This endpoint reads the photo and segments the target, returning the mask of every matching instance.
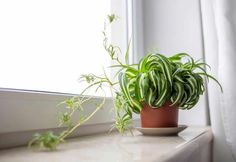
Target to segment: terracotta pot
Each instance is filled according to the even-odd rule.
[[[144,104],[143,108],[141,111],[141,126],[144,128],[149,128],[168,127],[177,127],[178,125],[178,108],[174,106],[170,106],[171,104],[170,102],[166,102],[162,107],[158,108],[153,108],[146,104]]]

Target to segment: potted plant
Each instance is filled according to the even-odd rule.
[[[129,111],[136,113],[141,113],[141,119],[142,127],[176,127],[178,123],[178,109],[190,109],[196,105],[200,97],[205,91],[204,76],[205,77],[215,80],[220,86],[219,82],[205,71],[204,66],[209,66],[201,61],[196,61],[189,55],[185,53],[177,54],[169,57],[156,53],[151,53],[141,59],[138,64],[130,65],[121,72],[119,76],[119,81],[121,89],[120,93],[123,95],[128,104]],[[184,57],[188,61],[183,61]]]
[[[212,79],[217,82],[222,91],[222,88],[217,80],[206,72],[205,68],[210,66],[200,60],[196,61],[189,55],[185,53],[180,53],[169,57],[156,53],[149,53],[140,60],[138,64],[128,64],[129,45],[124,55],[125,57],[125,63],[118,57],[122,51],[118,47],[111,44],[108,40],[106,29],[117,17],[114,15],[109,15],[108,19],[105,23],[103,34],[104,36],[103,44],[106,51],[113,62],[113,65],[109,67],[117,69],[117,73],[115,75],[118,79],[114,82],[108,76],[104,70],[103,75],[90,74],[81,76],[81,81],[86,81],[88,85],[79,96],[74,96],[74,97],[62,102],[62,104],[66,105],[68,111],[61,114],[60,121],[61,125],[66,125],[67,129],[57,136],[51,132],[40,134],[36,134],[29,144],[30,146],[34,145],[51,149],[53,149],[71,133],[78,127],[90,119],[95,113],[101,109],[105,101],[105,96],[103,99],[89,116],[83,118],[77,123],[73,123],[71,118],[75,111],[83,111],[82,104],[90,100],[90,98],[82,96],[92,87],[96,87],[96,91],[101,90],[103,93],[103,87],[106,86],[110,87],[111,93],[114,99],[114,105],[116,117],[116,121],[112,128],[116,127],[122,134],[128,129],[132,123],[133,112],[141,115],[141,125],[146,128],[167,127],[176,127],[178,124],[178,109],[190,109],[196,105],[200,97],[205,91],[204,77]]]

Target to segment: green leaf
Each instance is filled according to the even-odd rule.
[[[110,23],[112,23],[116,17],[115,14],[110,14],[112,15],[108,15],[108,19]]]
[[[51,150],[55,150],[57,146],[61,141],[59,137],[60,136],[58,136],[54,134],[52,133],[54,132],[48,131],[50,132],[42,133],[43,134],[36,133],[33,137],[33,139],[29,142],[28,146],[31,147],[39,147],[37,148],[41,149],[45,148]]]
[[[141,72],[145,72],[146,68],[146,65],[149,55],[146,56],[142,59],[140,61],[138,65],[138,70]]]
[[[131,43],[131,39],[130,38],[128,45],[125,55],[125,61],[128,66],[129,63],[129,52]]]
[[[125,73],[120,73],[119,77],[119,81],[121,89],[124,94],[125,97],[127,98],[130,105],[136,112],[140,112],[142,108],[141,104],[136,100],[132,98],[128,90],[129,86],[128,82],[127,84],[127,79]]]
[[[165,56],[161,55],[162,54],[157,54],[157,56],[161,61],[160,65],[163,70],[162,72],[166,75],[165,76],[169,82],[170,85],[172,85],[172,69],[170,63]]]
[[[178,61],[181,61],[182,58],[187,56],[188,57],[190,56],[186,53],[179,53],[177,54],[176,54],[168,58],[169,60],[174,62],[176,61],[180,62]]]
[[[156,90],[157,88],[157,78],[156,80],[157,76],[155,72],[156,71],[151,71],[147,74],[149,74],[150,81],[152,82],[152,86],[153,85]]]
[[[135,77],[139,74],[137,70],[132,68],[128,68],[127,70],[126,68],[125,74],[131,78]]]
[[[162,83],[163,85],[163,87],[161,91],[158,95],[160,95],[158,97],[154,102],[155,107],[159,107],[163,105],[165,103],[168,92],[169,88],[168,90],[167,83],[166,82]]]
[[[171,106],[174,105],[176,105],[180,103],[182,98],[184,94],[184,88],[183,84],[179,82],[175,82],[174,87],[176,92],[174,92],[178,95],[177,96],[173,102]]]
[[[220,87],[222,93],[223,91],[223,89],[221,85],[218,81],[217,79],[210,75],[205,73],[197,73],[197,74],[206,76],[211,79],[214,80]]]
[[[146,96],[146,100],[145,98],[146,103],[149,103],[147,104],[153,107],[155,105],[153,103],[155,99],[156,95],[155,91],[152,90],[152,88],[149,88],[148,92]]]

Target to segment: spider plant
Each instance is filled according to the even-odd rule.
[[[167,57],[161,54],[155,53],[151,53],[141,59],[139,63],[136,67],[128,68],[124,69],[119,75],[119,80],[121,91],[127,100],[129,107],[132,111],[132,112],[139,113],[142,108],[143,103],[146,103],[154,108],[159,108],[168,101],[171,101],[173,105],[177,106],[182,109],[190,109],[196,105],[199,100],[200,96],[204,93],[205,89],[204,77],[210,78],[217,82],[221,89],[222,90],[220,83],[212,76],[207,73],[204,67],[210,67],[206,63],[199,61],[195,61],[189,54],[183,53],[176,54],[170,57]],[[183,61],[185,57],[189,61],[183,62]]]
[[[117,128],[120,133],[124,133],[132,124],[132,119],[133,113],[139,114],[144,104],[148,104],[154,108],[159,108],[165,103],[170,101],[174,105],[182,109],[190,109],[194,107],[205,90],[205,85],[204,78],[212,79],[222,88],[219,82],[212,76],[207,73],[205,68],[210,66],[209,65],[199,60],[195,61],[191,56],[185,53],[176,54],[170,57],[157,53],[149,53],[140,60],[138,64],[128,64],[129,46],[123,55],[119,47],[112,45],[109,41],[107,34],[107,27],[111,25],[117,18],[114,14],[107,17],[109,18],[105,22],[103,33],[104,38],[103,45],[105,50],[114,64],[108,68],[115,68],[118,72],[112,77],[108,77],[105,71],[102,75],[89,74],[81,76],[80,80],[88,83],[88,86],[77,96],[75,96],[61,103],[66,106],[66,112],[61,113],[59,126],[65,126],[68,128],[57,136],[51,132],[40,134],[36,134],[29,144],[29,146],[38,146],[41,148],[53,149],[77,128],[93,117],[95,113],[101,109],[105,102],[105,92],[102,102],[98,104],[90,115],[80,117],[77,123],[72,122],[71,118],[76,111],[83,112],[83,104],[92,98],[84,96],[88,90],[95,87],[96,91],[103,91],[103,87],[107,86],[110,87],[111,93],[114,100],[115,118],[116,121],[112,128]],[[124,63],[118,56],[122,55],[126,58]],[[111,81],[113,77],[117,78],[115,82]]]

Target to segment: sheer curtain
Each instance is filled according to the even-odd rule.
[[[212,83],[209,84],[208,94],[210,113],[211,124],[215,138],[214,137],[213,156],[214,162],[234,162],[236,158],[236,1],[234,0],[201,0],[202,11],[205,54],[206,61],[213,67],[211,73],[217,76],[223,87],[224,91],[225,92],[221,93],[217,90],[217,86]]]

